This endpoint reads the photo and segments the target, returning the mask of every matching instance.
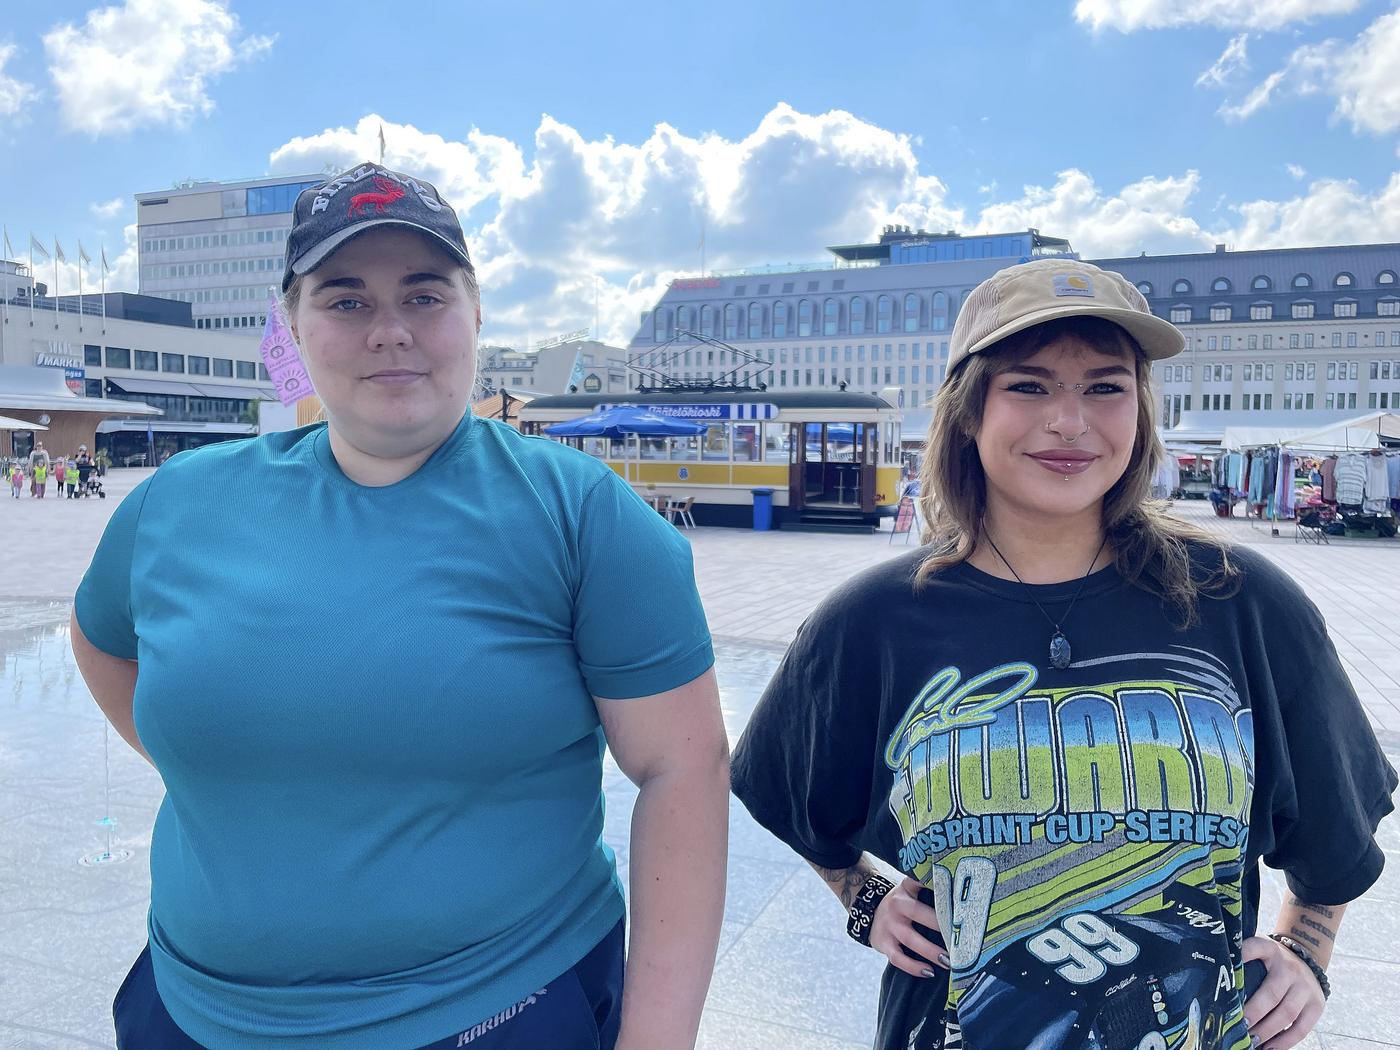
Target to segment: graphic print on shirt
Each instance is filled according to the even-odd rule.
[[[1202,650],[1174,646],[1169,652],[1123,655],[1073,664],[1074,686],[1050,687],[1030,663],[1007,664],[967,677],[959,667],[943,668],[922,687],[887,743],[884,761],[894,776],[888,804],[901,832],[900,867],[932,890],[953,970],[944,1026],[926,1025],[909,1049],[965,1047],[969,1050],[1206,1050],[1249,1046],[1242,1018],[1240,887],[1254,777],[1253,721],[1221,662]]]

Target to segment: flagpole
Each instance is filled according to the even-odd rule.
[[[54,260],[55,274],[53,298],[54,318],[54,328],[57,330],[59,326],[58,309],[59,281],[59,259],[62,254],[60,246],[55,236],[55,255]]]
[[[30,283],[29,296],[29,326],[33,328],[33,314],[35,293],[34,272],[33,256],[34,238],[31,231],[29,251],[29,279]]]
[[[101,268],[102,310],[102,331],[105,335],[106,312],[105,291],[105,280],[108,267],[105,255],[105,243],[101,247]]]
[[[78,329],[80,333],[83,331],[82,324],[83,317],[82,280],[83,262],[85,254],[80,241],[78,241],[78,256],[79,260],[78,269]]]

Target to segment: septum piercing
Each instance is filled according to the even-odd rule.
[[[1084,429],[1080,434],[1070,437],[1060,435],[1065,442],[1069,444],[1074,444],[1080,438],[1092,430],[1092,425],[1086,424]],[[1057,433],[1048,422],[1044,426],[1044,430],[1048,433]]]

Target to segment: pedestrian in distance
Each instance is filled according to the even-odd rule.
[[[27,458],[28,471],[31,482],[31,496],[37,496],[36,470],[39,466],[50,467],[50,457],[44,446],[43,441],[38,441]]]
[[[423,179],[366,163],[302,192],[295,204],[282,285],[290,327],[326,412],[324,423],[178,453],[134,489],[113,515],[76,597],[71,636],[80,671],[115,729],[159,770],[167,791],[152,834],[149,938],[113,1005],[119,1050],[243,1047],[331,1050],[471,1046],[472,1050],[677,1050],[693,1047],[720,931],[726,870],[728,747],[688,543],[600,460],[469,413],[482,308],[476,275],[456,213]],[[602,842],[604,746],[638,791],[628,850],[631,920],[624,960],[624,900],[613,854]]]
[[[64,492],[66,469],[66,461],[62,456],[55,458],[53,472],[56,489],[56,494],[58,498],[64,498]]]
[[[733,788],[755,817],[814,866],[848,909],[848,933],[888,958],[880,992],[877,1050],[1283,1049],[1297,1046],[1317,1024],[1329,991],[1327,969],[1345,906],[1375,883],[1385,859],[1373,836],[1397,784],[1314,605],[1267,559],[1172,517],[1148,496],[1163,451],[1155,432],[1152,363],[1181,353],[1184,339],[1123,276],[1071,259],[1043,259],[1001,270],[970,293],[954,325],[947,376],[936,396],[922,472],[923,548],[860,574],[840,588],[804,623],[734,751]],[[1260,916],[1260,862],[1283,871],[1289,891],[1277,916]]]
[[[44,498],[49,471],[50,469],[46,463],[41,463],[33,468],[33,490],[32,495],[36,498],[40,499]]]
[[[24,467],[18,462],[14,462],[9,468],[8,478],[12,493],[13,498],[19,499],[22,491],[24,480]]]
[[[69,461],[66,466],[63,482],[66,488],[66,498],[71,499],[77,498],[76,491],[79,475],[76,453]]]

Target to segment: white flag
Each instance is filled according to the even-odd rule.
[[[91,260],[82,245],[80,240],[78,243],[78,252],[79,258],[84,265],[91,265]]]
[[[56,261],[62,263],[66,263],[66,257],[57,239],[55,237],[54,246]]]
[[[31,252],[38,254],[42,259],[47,260],[50,258],[50,254],[31,232],[31,244],[30,246]]]

